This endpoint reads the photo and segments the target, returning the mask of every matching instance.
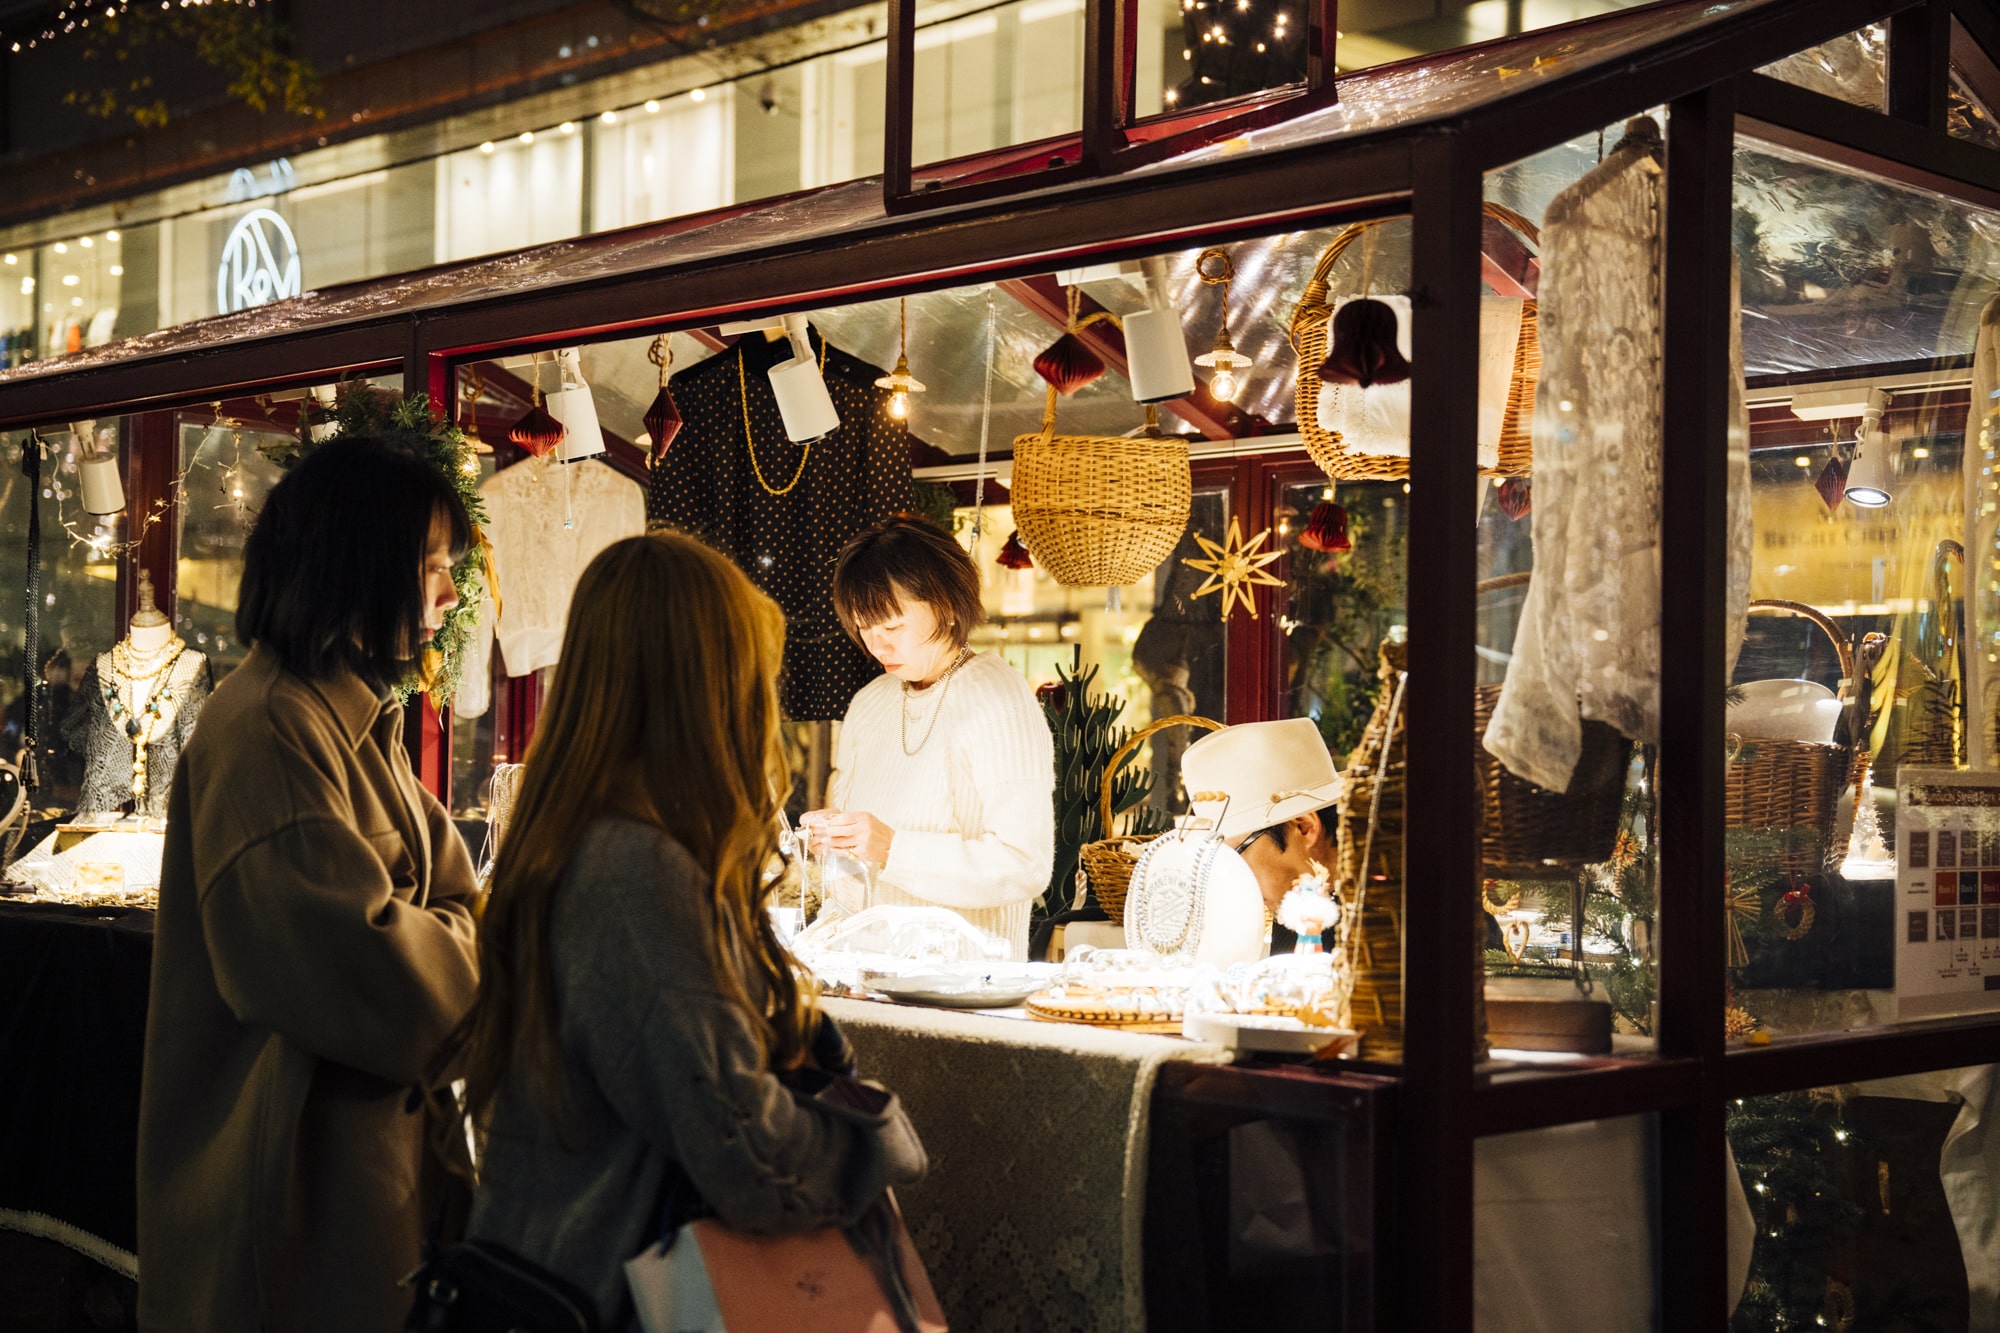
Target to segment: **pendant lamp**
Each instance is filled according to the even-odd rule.
[[[893,372],[874,381],[875,387],[884,388],[890,391],[885,407],[887,414],[898,421],[906,421],[909,415],[911,394],[925,392],[925,386],[910,374],[907,358],[907,298],[899,299],[899,355]]]
[[[1212,350],[1194,359],[1194,364],[1212,369],[1209,391],[1216,400],[1232,400],[1241,387],[1243,376],[1255,363],[1235,350],[1229,334],[1229,298],[1234,276],[1233,263],[1224,249],[1213,247],[1203,251],[1196,261],[1196,272],[1204,284],[1222,286],[1221,318],[1216,340]]]

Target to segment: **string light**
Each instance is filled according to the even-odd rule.
[[[92,18],[110,19],[130,13],[134,0],[65,0],[37,30],[26,37],[25,48],[33,49],[42,43],[89,28]],[[158,7],[160,11],[230,5],[248,9],[257,9],[260,0],[176,0],[160,0]],[[24,42],[17,38],[9,44],[13,53],[24,50]],[[137,0],[140,8],[151,9],[145,0]]]

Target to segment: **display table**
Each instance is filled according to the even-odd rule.
[[[832,999],[823,1003],[854,1044],[862,1072],[895,1088],[926,1146],[931,1172],[921,1184],[898,1192],[901,1207],[956,1333],[1019,1329],[1140,1330],[1146,1328],[1142,1239],[1151,1097],[1159,1068],[1169,1062],[1220,1062],[1222,1050],[1181,1040],[947,1010]]]
[[[58,1241],[125,1276],[136,1276],[134,1160],[154,913],[137,908],[85,908],[0,901],[0,1084],[0,1227]]]

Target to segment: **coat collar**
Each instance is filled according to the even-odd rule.
[[[290,675],[304,684],[320,698],[336,721],[348,745],[355,748],[379,726],[385,714],[394,713],[400,718],[400,709],[392,693],[377,693],[352,671],[341,670],[322,678],[303,677],[289,671],[274,653],[260,645],[254,646],[244,666],[274,677]]]

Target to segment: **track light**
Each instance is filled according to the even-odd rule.
[[[1149,304],[1145,309],[1123,316],[1122,323],[1128,362],[1128,378],[1134,400],[1141,403],[1155,403],[1190,395],[1194,388],[1193,374],[1179,312],[1171,305],[1163,257],[1151,257],[1144,262],[1145,283]]]
[[[1856,436],[1856,457],[1848,476],[1844,498],[1849,502],[1862,508],[1880,508],[1891,502],[1894,486],[1895,446],[1886,433],[1880,429],[1881,410],[1876,408],[1865,414]]]
[[[72,429],[79,466],[81,498],[85,511],[101,517],[125,510],[126,502],[118,466],[115,427],[107,427],[100,432],[93,420],[73,423]]]
[[[778,404],[788,438],[794,442],[815,441],[838,427],[841,422],[832,402],[810,343],[806,318],[799,314],[784,316],[783,323],[793,349],[793,358],[770,367],[768,378]]]
[[[603,454],[605,446],[592,391],[582,375],[579,348],[564,348],[554,353],[558,371],[558,387],[547,395],[546,407],[549,414],[566,429],[556,449],[557,462],[573,462]]]

